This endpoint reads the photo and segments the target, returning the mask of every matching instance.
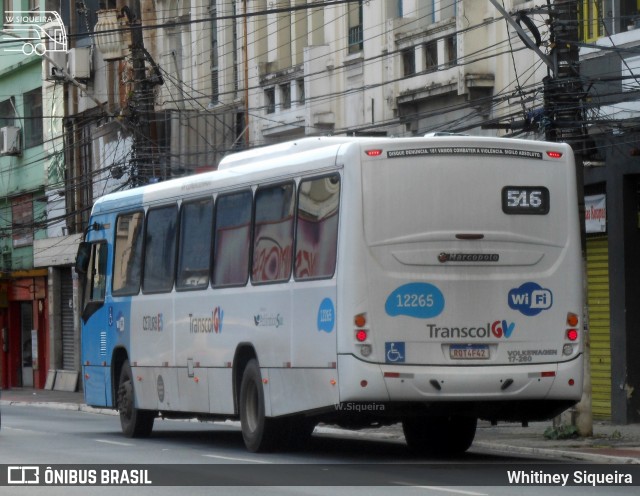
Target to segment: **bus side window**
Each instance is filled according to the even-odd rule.
[[[117,296],[124,295],[133,295],[138,294],[140,286],[140,282],[142,251],[142,242],[143,240],[142,231],[144,215],[141,211],[128,214],[120,215],[116,222],[116,229],[114,245],[114,262],[112,286],[112,293]]]
[[[290,280],[293,242],[294,208],[294,183],[258,188],[255,197],[255,218],[253,240],[252,283],[260,283]]]
[[[143,281],[142,285],[144,293],[170,292],[173,287],[176,257],[177,217],[178,210],[176,205],[150,209],[147,215],[144,249]]]
[[[182,204],[181,214],[179,244],[178,269],[176,284],[176,290],[202,289],[208,287],[209,283],[210,263],[212,233],[213,213],[213,199],[207,199]]]
[[[213,282],[214,287],[246,285],[248,276],[252,215],[252,191],[247,191],[219,196],[216,203],[214,247]]]
[[[299,188],[296,235],[295,268],[294,276],[298,280],[322,278],[331,278],[335,272],[337,248],[338,218],[340,190],[340,176],[336,174],[331,176],[301,181]]]
[[[91,254],[85,281],[84,296],[84,302],[82,316],[84,322],[103,305],[106,293],[107,258],[108,248],[105,242],[92,244]]]

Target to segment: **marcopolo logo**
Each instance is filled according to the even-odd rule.
[[[34,12],[28,11],[5,11],[3,20],[4,26],[2,32],[3,52],[21,52],[26,55],[36,54],[41,56],[48,52],[67,52],[68,46],[67,36],[64,24],[59,13],[55,11]]]
[[[508,298],[509,307],[520,312],[526,316],[534,316],[552,307],[553,301],[553,296],[551,291],[542,287],[534,282],[527,282],[518,287],[509,291]]]

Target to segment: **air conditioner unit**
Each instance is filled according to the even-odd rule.
[[[50,60],[43,57],[44,78],[49,81],[57,81],[64,80],[62,70],[67,70],[66,52],[60,51],[51,51],[46,53]]]
[[[21,151],[20,128],[12,126],[0,127],[0,155],[20,155]]]
[[[69,74],[72,78],[81,80],[84,79],[90,79],[91,75],[91,47],[81,47],[79,48],[73,48],[68,51],[68,70]]]

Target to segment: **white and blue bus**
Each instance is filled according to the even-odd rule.
[[[229,155],[215,171],[107,195],[96,201],[77,260],[77,271],[84,275],[82,306],[82,361],[86,404],[117,409],[126,436],[148,436],[156,418],[239,419],[246,447],[253,452],[304,441],[319,421],[358,428],[401,422],[408,445],[419,452],[464,452],[473,442],[477,420],[524,422],[551,418],[580,400],[583,382],[582,281],[579,223],[574,157],[569,146],[556,143],[459,136],[417,138],[310,138]]]

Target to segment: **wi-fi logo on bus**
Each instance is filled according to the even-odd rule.
[[[68,42],[65,27],[60,14],[55,11],[34,12],[26,11],[5,11],[3,35],[2,40],[6,46],[2,51],[9,52],[21,52],[27,55],[35,54],[41,56],[48,52],[68,52]]]
[[[534,316],[552,307],[553,301],[553,295],[550,290],[542,287],[534,282],[527,282],[516,288],[510,290],[508,296],[508,301],[509,307],[520,312],[526,316]]]

